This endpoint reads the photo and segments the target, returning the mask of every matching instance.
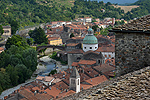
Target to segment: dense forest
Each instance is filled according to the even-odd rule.
[[[12,20],[17,22],[20,26],[25,26],[32,25],[40,23],[46,23],[52,21],[57,21],[61,20],[65,21],[69,21],[75,18],[76,15],[86,15],[90,16],[94,18],[98,18],[102,19],[106,17],[124,18],[124,19],[128,20],[148,14],[149,14],[150,10],[149,6],[150,6],[149,0],[140,0],[136,2],[133,4],[131,5],[139,5],[140,7],[133,9],[132,10],[132,11],[125,14],[123,9],[122,11],[121,8],[114,8],[110,2],[104,3],[103,1],[99,1],[81,0],[74,0],[76,1],[70,0],[71,1],[66,0],[61,1],[57,0],[0,0],[0,24],[7,25],[7,24],[11,24]],[[71,2],[70,5],[73,4],[72,6],[68,6],[64,4],[65,5],[61,5],[62,3],[66,1],[68,2],[68,5],[70,1]],[[104,9],[105,11],[102,10]]]
[[[25,80],[29,79],[34,71],[36,70],[37,62],[37,51],[36,53],[35,49],[31,48],[26,41],[27,41],[26,39],[21,37],[18,35],[14,35],[10,38],[9,38],[6,44],[6,50],[0,54],[0,95],[2,91],[8,88],[14,87],[15,86],[21,83],[25,82]]]
[[[113,6],[109,6],[112,4],[109,2],[105,4],[101,1],[102,2],[93,1],[77,0],[74,2],[74,6],[70,7],[68,6],[64,7],[66,6],[57,5],[57,2],[53,3],[52,4],[51,6],[37,3],[38,0],[0,0],[0,23],[5,25],[10,24],[12,20],[13,20],[17,21],[20,26],[26,26],[44,22],[46,23],[52,21],[59,21],[57,20],[69,21],[73,19],[74,19],[76,14],[84,14],[90,16],[101,18],[101,19],[105,17],[112,17],[121,18],[121,14],[125,13],[124,12],[124,11],[119,8],[114,8]],[[105,12],[104,12],[100,9],[105,9]]]

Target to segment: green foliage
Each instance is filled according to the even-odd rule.
[[[29,36],[35,40],[35,43],[39,44],[44,43],[48,43],[48,39],[46,37],[44,30],[40,27],[38,28],[34,29],[36,30],[31,31],[27,34],[31,35]]]
[[[19,35],[14,35],[10,38],[8,38],[8,39],[5,46],[6,48],[7,49],[11,47],[11,45],[13,45],[24,48],[24,49],[28,47],[29,47],[27,43],[25,38],[24,38]]]
[[[11,34],[16,34],[16,30],[17,31],[19,27],[19,23],[17,21],[13,20],[12,19],[9,23],[11,26]]]
[[[2,25],[0,25],[0,38],[1,36],[4,32]]]
[[[71,33],[70,38],[74,37],[74,35],[75,34]]]
[[[100,34],[103,35],[108,35],[109,31],[108,30],[112,29],[112,26],[110,26],[108,27],[103,29],[101,28]]]
[[[92,25],[92,29],[94,29],[94,32],[97,31],[98,25],[94,25],[93,27]]]
[[[1,70],[0,73],[0,92],[2,92],[4,90],[13,86],[15,86],[23,82],[31,77],[32,73],[36,70],[37,62],[37,53],[34,49],[29,47],[29,46],[24,45],[20,46],[11,45],[9,48],[0,54],[0,66]],[[27,49],[24,49],[25,48]],[[4,82],[1,82],[2,81]]]
[[[68,64],[68,62],[66,62],[62,61],[58,56],[57,58],[57,52],[53,52],[52,56],[51,54],[50,57],[51,58],[61,62],[61,64]]]
[[[33,38],[27,38],[27,42],[29,45],[33,45],[34,41]]]
[[[149,0],[138,0],[138,1],[130,5],[139,5],[139,7],[138,8],[134,8],[130,11],[132,12],[128,12],[122,17],[127,20],[128,20],[139,17],[146,15],[150,13],[150,4]]]
[[[54,70],[52,70],[49,74],[50,77],[50,74],[53,75],[58,72],[57,71],[56,69]]]

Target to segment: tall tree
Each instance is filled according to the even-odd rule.
[[[44,30],[40,27],[38,28],[34,29],[36,30],[31,31],[28,33],[30,36],[31,37],[35,40],[35,43],[39,44],[44,43],[48,43],[48,39],[46,37]]]
[[[2,25],[0,25],[0,38],[1,36],[4,32]]]

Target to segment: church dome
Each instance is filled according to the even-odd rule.
[[[88,33],[83,40],[83,44],[98,44],[98,40],[97,39],[93,34],[94,33],[92,28],[89,28],[88,31]]]
[[[97,38],[93,35],[86,35],[84,39],[83,40],[83,44],[98,44],[98,42]]]

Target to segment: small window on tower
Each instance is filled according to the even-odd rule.
[[[97,49],[97,47],[94,48]]]
[[[86,47],[83,48],[86,49]]]
[[[92,49],[92,47],[89,48]]]
[[[79,78],[78,80],[78,86],[79,84]]]

